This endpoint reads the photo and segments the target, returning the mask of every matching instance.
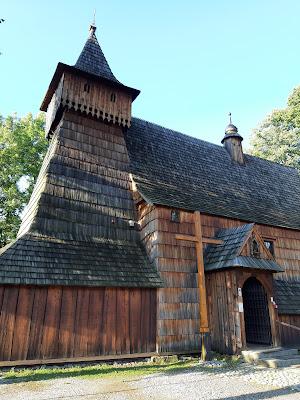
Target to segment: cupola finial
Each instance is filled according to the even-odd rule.
[[[91,35],[94,35],[96,30],[96,10],[95,8],[93,16],[93,20],[91,24],[90,23],[90,27],[89,30]]]
[[[232,115],[230,111],[228,115],[229,117],[229,123],[225,129],[225,135],[222,140],[221,142],[225,147],[231,156],[233,160],[239,163],[240,164],[244,164],[244,159],[242,147],[241,143],[243,139],[241,135],[238,133],[238,129],[232,122]]]

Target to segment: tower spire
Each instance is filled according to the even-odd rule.
[[[75,65],[75,67],[79,69],[92,74],[109,80],[113,82],[118,82],[118,81],[113,74],[107,61],[100,46],[95,33],[96,29],[95,20],[95,11],[94,13],[94,17],[89,29],[89,36],[81,53]]]

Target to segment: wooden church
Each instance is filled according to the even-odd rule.
[[[86,43],[74,67],[59,62],[40,109],[46,112],[46,131],[49,147],[16,240],[0,251],[0,366],[76,360],[94,360],[141,357],[157,354],[179,354],[200,353],[202,344],[222,353],[238,353],[252,344],[262,344],[268,346],[300,344],[300,177],[297,170],[242,153],[242,138],[233,124],[229,123],[219,146],[168,129],[132,116],[132,103],[140,92],[121,83],[113,74],[96,38],[96,28],[93,24]]]

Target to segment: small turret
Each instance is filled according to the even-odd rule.
[[[238,128],[234,125],[232,123],[231,117],[231,113],[229,113],[230,120],[228,125],[225,130],[225,135],[222,140],[221,142],[224,146],[230,155],[233,161],[238,163],[240,164],[245,164],[242,146],[241,141],[242,143],[243,139],[242,137],[238,132]]]

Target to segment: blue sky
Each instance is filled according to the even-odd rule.
[[[259,0],[245,1],[223,0],[147,1],[126,0],[95,1],[85,0],[20,1],[10,0],[1,4],[0,17],[7,19],[0,27],[0,113],[4,116],[13,112],[21,116],[28,112],[37,113],[58,61],[74,65],[87,37],[89,24],[96,8],[97,36],[114,74],[122,83],[140,89],[141,93],[133,105],[133,115],[215,143],[220,143],[227,123],[229,110],[233,115],[233,122],[237,125],[246,145],[252,129],[269,113],[275,108],[284,107],[288,95],[293,88],[300,84],[300,26],[299,22],[300,0]]]

